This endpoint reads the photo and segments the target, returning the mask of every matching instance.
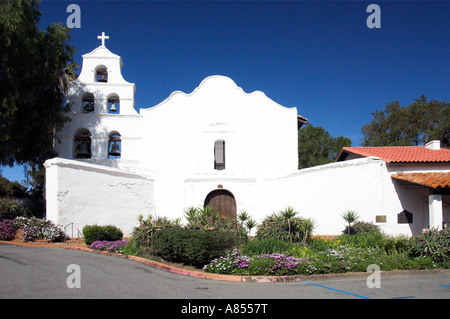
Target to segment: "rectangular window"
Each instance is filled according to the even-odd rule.
[[[225,141],[221,140],[217,140],[219,141],[215,141],[214,148],[214,154],[215,158],[214,163],[214,169],[218,170],[222,170],[225,169]]]

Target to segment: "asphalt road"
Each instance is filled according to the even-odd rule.
[[[241,283],[209,280],[169,273],[138,262],[121,258],[57,248],[44,248],[28,247],[0,244],[0,299],[70,299],[74,298],[81,299],[97,298],[106,299],[167,299],[192,300],[201,299],[240,300],[254,303],[259,300],[282,299],[416,299],[450,299],[450,272],[435,274],[385,277],[381,275],[379,288],[368,288],[366,278],[311,281],[280,283]],[[191,303],[189,310],[196,311]],[[185,304],[177,303],[180,307]]]

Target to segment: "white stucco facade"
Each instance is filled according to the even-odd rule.
[[[429,217],[422,213],[417,214],[413,224],[397,224],[397,214],[409,205],[426,207],[417,196],[403,195],[392,180],[386,163],[376,158],[363,158],[298,170],[298,120],[296,108],[281,106],[259,91],[247,93],[228,77],[216,75],[205,78],[192,93],[174,92],[165,100],[153,107],[141,106],[140,112],[136,112],[134,101],[135,85],[126,81],[121,74],[122,60],[102,45],[84,56],[81,75],[71,85],[68,98],[72,103],[71,120],[58,135],[59,142],[54,147],[59,156],[46,162],[46,184],[47,218],[62,226],[73,223],[75,230],[91,224],[110,224],[121,228],[127,236],[138,223],[136,216],[152,214],[183,219],[184,208],[204,206],[212,193],[221,190],[235,201],[235,213],[245,210],[259,223],[267,215],[292,205],[302,216],[314,218],[317,222],[316,233],[326,235],[340,234],[346,225],[340,214],[350,209],[357,210],[362,220],[376,222],[376,216],[386,216],[386,221],[379,224],[383,231],[392,234],[413,234],[426,226]],[[116,140],[120,145],[120,157],[109,156],[110,147]],[[79,157],[82,142],[89,146],[89,154]],[[94,111],[86,112],[83,106],[93,101]],[[113,102],[119,109],[115,112],[108,111]],[[97,81],[101,75],[107,75],[107,81]],[[448,206],[442,218],[449,218]]]

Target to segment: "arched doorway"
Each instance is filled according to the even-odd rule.
[[[236,202],[234,197],[232,193],[226,190],[222,189],[218,189],[209,193],[205,199],[204,206],[211,206],[217,211],[225,218],[236,219]]]

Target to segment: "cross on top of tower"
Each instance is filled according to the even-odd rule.
[[[96,37],[102,41],[102,45],[100,46],[105,47],[105,40],[110,38],[108,37],[110,36],[105,36],[105,32],[102,32],[102,34],[103,35]]]

